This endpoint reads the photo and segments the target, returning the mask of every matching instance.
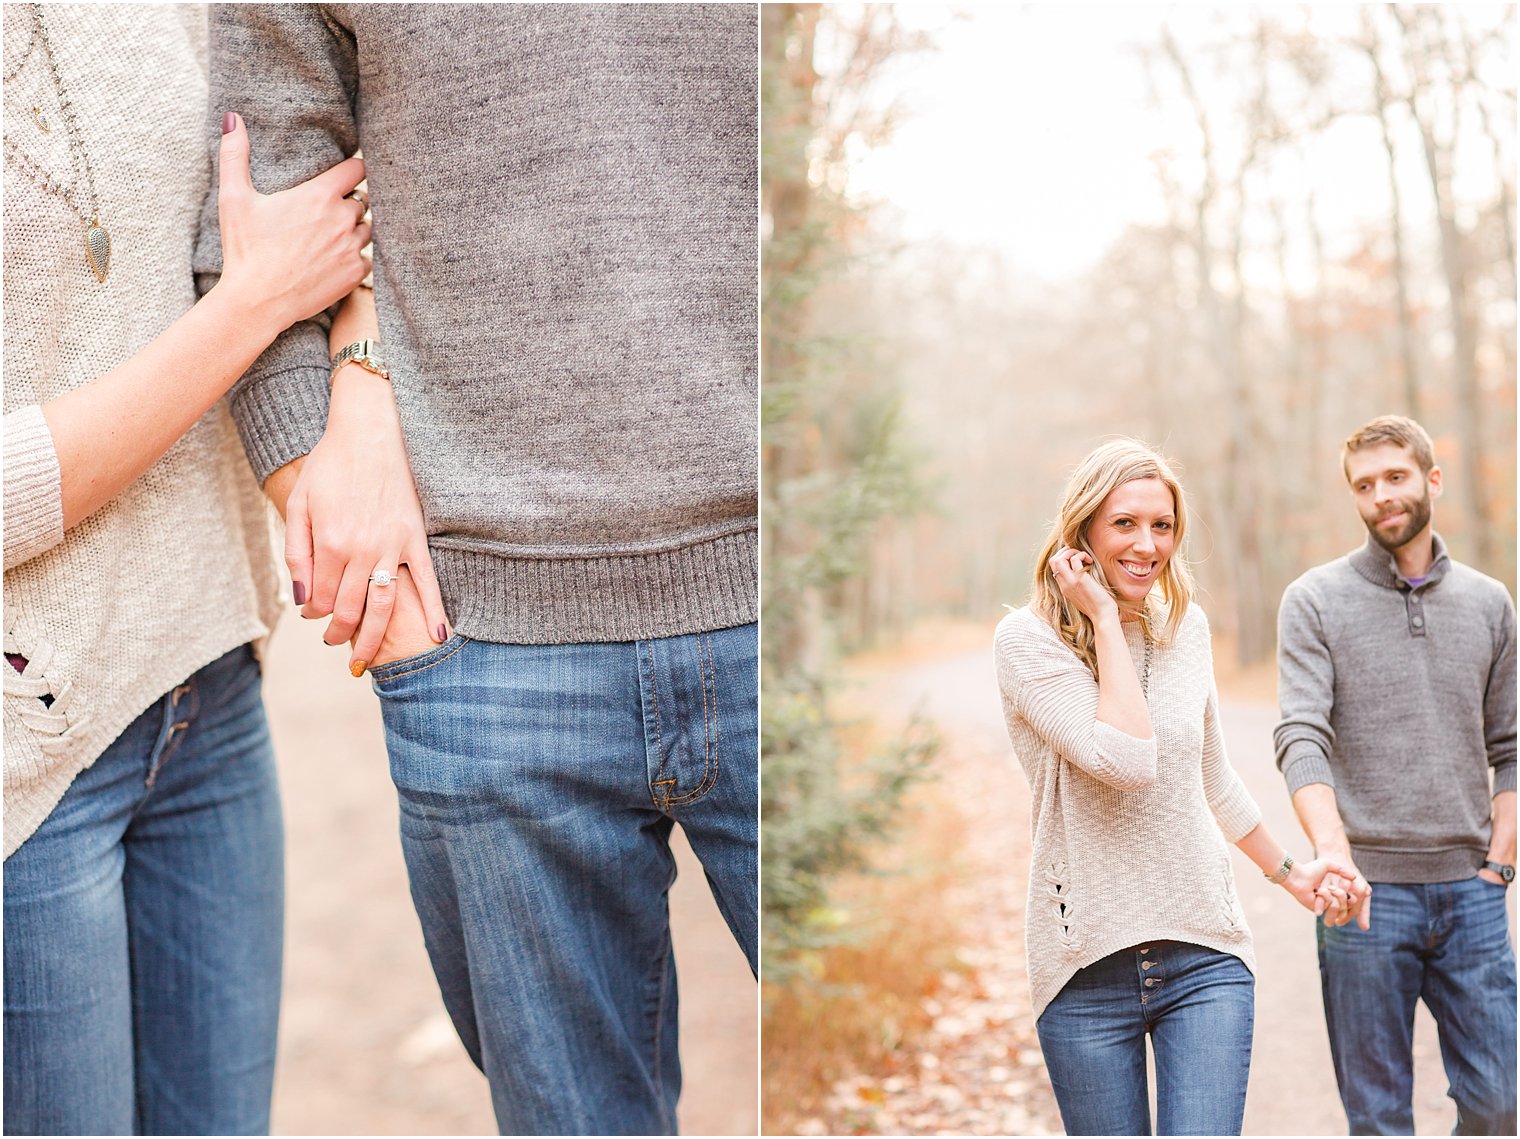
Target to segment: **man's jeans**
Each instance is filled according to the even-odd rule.
[[[283,833],[273,757],[260,698],[259,668],[245,645],[205,667],[145,711],[74,782],[42,826],[4,863],[4,1130],[6,1134],[268,1134],[280,991],[283,901]]]
[[[1325,1009],[1335,1071],[1351,1134],[1414,1134],[1412,1036],[1416,1000],[1423,998],[1436,1021],[1443,1061],[1458,1112],[1457,1134],[1516,1134],[1516,964],[1508,932],[1505,887],[1476,877],[1458,882],[1427,885],[1374,883],[1369,931],[1363,931],[1354,923],[1332,929],[1319,920],[1319,954]]]
[[[1070,1135],[1151,1135],[1145,1038],[1149,1032],[1156,1059],[1158,1135],[1239,1135],[1242,1126],[1254,1024],[1254,977],[1238,957],[1185,942],[1160,942],[1120,951],[1078,971],[1040,1015],[1037,1031],[1066,1132]]]
[[[489,1079],[498,1123],[503,1134],[660,1134],[674,1132],[679,1080],[676,982],[666,902],[676,872],[668,841],[674,821],[680,821],[731,929],[754,969],[757,943],[757,630],[754,624],[717,632],[627,643],[528,646],[476,642],[457,635],[432,651],[373,670],[382,706],[413,898],[446,1007],[467,1050]]]

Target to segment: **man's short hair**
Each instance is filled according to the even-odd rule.
[[[1392,444],[1408,449],[1424,475],[1428,476],[1435,465],[1433,446],[1430,436],[1420,424],[1406,416],[1386,415],[1375,418],[1357,430],[1345,440],[1342,450],[1343,473],[1349,478],[1346,465],[1351,453],[1385,444]]]

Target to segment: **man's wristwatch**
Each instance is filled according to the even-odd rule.
[[[1516,871],[1514,866],[1486,860],[1481,867],[1499,875],[1506,885],[1514,881]]]
[[[347,346],[331,357],[331,374],[336,375],[337,371],[346,364],[353,363],[373,373],[381,378],[389,380],[389,372],[380,353],[381,349],[380,340],[362,339]]]

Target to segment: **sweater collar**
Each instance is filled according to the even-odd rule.
[[[1396,562],[1392,554],[1376,543],[1369,535],[1360,549],[1348,556],[1352,566],[1365,578],[1374,584],[1385,588],[1401,590],[1411,588],[1408,583],[1399,575]],[[1433,559],[1420,588],[1435,584],[1444,576],[1451,565],[1444,542],[1438,533],[1432,532]]]

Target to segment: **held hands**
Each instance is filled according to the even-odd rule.
[[[1120,615],[1116,599],[1087,569],[1095,562],[1089,554],[1063,545],[1048,562],[1048,566],[1063,597],[1096,625],[1107,619],[1115,619]]]
[[[1333,927],[1348,924],[1354,917],[1362,930],[1370,929],[1370,906],[1372,887],[1346,856],[1320,858],[1305,864],[1295,864],[1283,885],[1301,905],[1317,915],[1323,914],[1326,924]]]
[[[271,338],[289,325],[330,307],[354,289],[369,272],[369,261],[360,253],[370,241],[370,225],[362,220],[365,203],[346,197],[365,176],[362,159],[349,158],[307,181],[282,192],[266,195],[255,190],[250,175],[250,140],[241,117],[229,113],[220,145],[219,215],[223,254],[223,273],[220,285],[236,295],[246,310],[269,322]]]

